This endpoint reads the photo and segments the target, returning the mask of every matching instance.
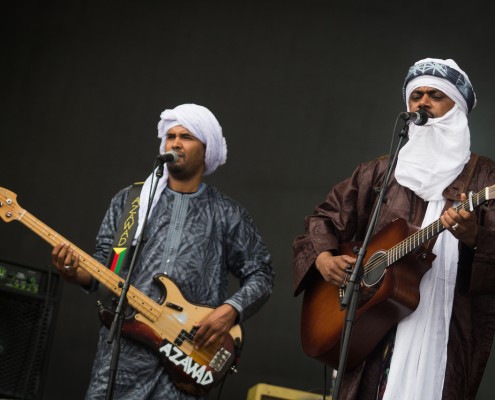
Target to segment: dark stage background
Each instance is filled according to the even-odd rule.
[[[144,179],[150,173],[159,145],[155,130],[161,111],[189,101],[207,106],[219,119],[228,143],[228,163],[206,180],[244,205],[252,214],[273,255],[277,276],[272,298],[260,313],[244,324],[246,339],[238,374],[227,378],[222,399],[244,399],[249,388],[261,382],[309,391],[323,388],[323,365],[303,355],[299,332],[301,298],[292,297],[292,239],[303,231],[303,219],[326,194],[331,186],[350,174],[356,163],[388,153],[396,116],[405,109],[401,94],[402,81],[410,64],[424,57],[454,58],[470,76],[480,103],[470,116],[473,152],[495,157],[494,131],[491,120],[495,103],[493,69],[495,63],[492,1],[434,1],[415,3],[393,0],[370,1],[280,0],[229,2],[201,1],[27,0],[3,3],[1,17],[0,130],[0,185],[17,193],[20,205],[91,254],[96,233],[111,196],[127,184]],[[83,399],[95,346],[98,322],[94,297],[85,295],[79,288],[64,284],[49,361],[43,399]],[[0,257],[49,269],[49,246],[19,223],[0,224]],[[494,399],[494,361],[489,363],[478,399]]]

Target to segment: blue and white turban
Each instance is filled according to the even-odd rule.
[[[222,129],[219,123],[213,114],[206,107],[194,104],[185,104],[177,106],[173,109],[166,109],[161,113],[158,125],[158,137],[162,139],[159,151],[164,152],[167,135],[168,130],[176,126],[180,125],[184,127],[188,130],[206,146],[205,157],[205,168],[204,175],[208,175],[212,173],[221,165],[225,164],[227,156],[227,148],[225,139],[222,133]]]
[[[450,58],[445,60],[433,58],[428,58],[415,62],[417,63],[410,67],[403,86],[403,95],[406,105],[410,95],[413,90],[421,86],[425,86],[434,87],[442,91],[450,97],[455,103],[459,105],[466,115],[476,106],[477,101],[476,96],[471,83],[466,73],[460,69],[456,62]]]

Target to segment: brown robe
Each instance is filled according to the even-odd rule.
[[[479,230],[475,251],[459,244],[459,263],[449,335],[446,371],[442,398],[446,400],[458,400],[475,399],[490,352],[495,330],[495,201],[490,201],[474,210],[478,218]],[[305,288],[306,283],[317,273],[313,262],[322,251],[337,251],[340,243],[363,240],[370,215],[388,164],[388,156],[360,164],[350,178],[336,185],[330,192],[324,202],[316,206],[314,214],[305,218],[305,234],[298,237],[293,241],[294,259],[294,295],[299,295]],[[428,204],[407,188],[400,186],[392,175],[375,232],[396,218],[402,218],[417,226],[421,225]],[[375,399],[379,376],[383,342],[373,352],[360,366],[345,374],[339,399],[349,400],[354,399],[362,400]],[[474,170],[469,171],[469,162],[460,175],[444,190],[444,197],[450,200],[459,200],[463,188],[467,185],[468,191],[478,192],[488,186],[495,185],[495,161],[480,156]],[[470,181],[469,172],[474,172]]]

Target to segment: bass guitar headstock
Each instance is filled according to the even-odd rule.
[[[13,220],[18,220],[22,217],[25,212],[17,203],[17,195],[14,193],[4,188],[0,187],[0,217],[6,222],[10,222]]]

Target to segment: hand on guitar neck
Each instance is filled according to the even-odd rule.
[[[79,268],[79,256],[73,254],[73,251],[67,243],[62,243],[55,246],[51,254],[52,265],[56,268],[62,278],[67,282],[84,286],[90,286],[92,278],[90,274],[81,268]]]
[[[455,208],[451,207],[442,214],[440,220],[444,227],[455,237],[470,248],[474,248],[476,244],[478,233],[478,227],[476,214],[461,208],[458,213]],[[466,201],[468,198],[464,192],[461,196],[461,201]]]

